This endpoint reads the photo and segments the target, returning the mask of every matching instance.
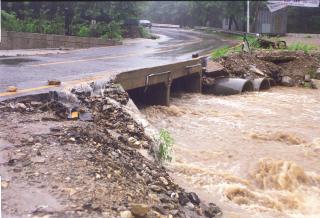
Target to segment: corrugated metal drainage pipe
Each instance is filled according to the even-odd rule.
[[[219,78],[216,78],[213,86],[208,89],[209,92],[218,95],[225,95],[240,94],[244,92],[251,91],[253,91],[253,85],[251,81],[246,79],[236,78],[230,78],[223,77]]]
[[[257,79],[253,79],[252,83],[253,83],[254,90],[257,91],[265,90],[270,89],[270,83],[269,79],[265,78],[255,78]]]

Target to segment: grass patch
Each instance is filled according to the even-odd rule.
[[[238,53],[242,51],[241,46],[242,45],[238,45],[234,47],[228,46],[224,46],[220,48],[213,50],[213,51],[211,55],[212,59],[217,59],[221,57],[226,56],[232,53]],[[306,54],[310,54],[309,53],[318,49],[318,47],[313,45],[301,43],[299,42],[290,45],[286,48],[282,48],[277,50],[297,51],[302,51]],[[253,36],[247,36],[247,38],[251,50],[256,50],[261,49],[261,47],[259,43],[257,38]],[[239,41],[243,41],[243,36],[234,36],[234,39],[239,39]],[[269,48],[263,50],[274,50],[274,47],[273,49],[271,45]],[[219,35],[220,35],[224,33],[219,33]]]
[[[304,82],[303,87],[306,88],[312,88],[312,84],[309,82]]]
[[[159,145],[159,150],[157,154],[158,157],[161,163],[162,162],[168,161],[171,162],[172,160],[172,155],[171,157],[173,145],[174,141],[172,137],[168,131],[164,129],[161,129],[160,131],[159,138],[155,141],[158,141]]]
[[[301,43],[299,42],[295,43],[294,43],[288,46],[288,50],[291,51],[302,51],[306,54],[310,53],[312,51],[317,49],[317,47],[313,45]]]
[[[231,47],[229,46],[223,46],[223,47],[216,49],[212,52],[212,57],[213,59],[217,59],[221,57],[225,56],[230,53],[230,51]]]
[[[233,47],[229,46],[224,46],[220,48],[213,50],[212,54],[211,55],[212,59],[218,59],[218,58],[226,56],[232,53],[238,53],[242,51],[241,46],[242,45],[238,45]]]
[[[230,34],[219,32],[211,32],[214,34],[220,37],[227,39],[233,40],[242,41],[243,37],[243,36],[240,35]]]

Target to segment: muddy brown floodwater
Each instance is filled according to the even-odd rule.
[[[182,94],[181,96],[171,98],[171,107],[153,106],[141,109],[151,123],[158,129],[165,128],[171,133],[175,140],[174,151],[174,161],[168,165],[172,175],[180,185],[199,194],[202,199],[209,202],[214,202],[222,208],[225,217],[320,217],[320,91],[303,88],[290,88],[277,87],[265,92],[252,92],[244,95],[224,96],[219,96],[195,94]]]

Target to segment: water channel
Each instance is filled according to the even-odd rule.
[[[206,95],[185,93],[176,95],[170,99],[170,106],[149,106],[140,110],[157,129],[167,129],[175,139],[174,150],[174,160],[167,165],[171,174],[178,184],[187,189],[198,193],[201,198],[207,202],[213,202],[222,208],[225,217],[261,217],[265,218],[282,217],[320,217],[320,125],[320,91],[303,88],[293,88],[276,87],[264,92],[251,92],[243,95],[223,96]]]

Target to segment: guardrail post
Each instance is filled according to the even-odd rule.
[[[167,72],[156,73],[150,74],[146,76],[145,92],[146,96],[147,103],[153,105],[163,105],[168,106],[169,104],[170,93],[171,83],[171,71],[165,71]],[[167,77],[166,81],[149,87],[149,79],[155,78],[158,77],[163,77],[163,75]]]

